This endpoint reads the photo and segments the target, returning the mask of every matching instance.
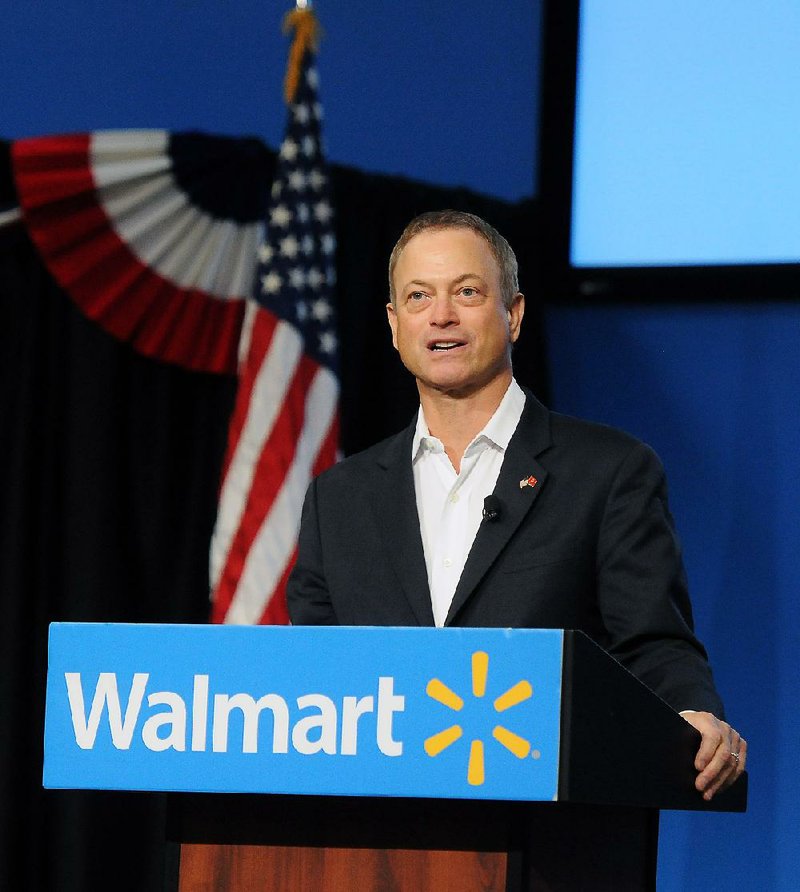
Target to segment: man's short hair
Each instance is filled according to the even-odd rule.
[[[396,306],[396,297],[393,281],[394,270],[402,252],[411,239],[422,232],[452,229],[468,229],[480,236],[486,241],[497,263],[500,274],[501,295],[506,308],[512,307],[514,297],[519,291],[517,259],[508,241],[493,227],[481,218],[471,213],[447,209],[446,210],[426,212],[416,217],[407,225],[393,249],[389,260],[389,290],[391,303]]]

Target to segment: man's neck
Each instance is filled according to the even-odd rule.
[[[430,434],[440,440],[455,470],[459,473],[461,459],[468,445],[487,424],[499,406],[512,380],[511,371],[506,375],[500,376],[481,389],[469,394],[445,392],[419,387],[421,407]]]

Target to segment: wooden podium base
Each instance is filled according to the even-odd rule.
[[[641,892],[655,889],[658,827],[658,809],[625,806],[449,800],[177,794],[170,797],[168,836],[178,850],[171,889],[180,892],[454,892]]]
[[[443,892],[506,892],[506,854],[456,851],[379,850],[355,848],[313,848],[286,846],[251,846],[196,844],[181,846],[179,892],[297,892],[301,890],[323,890],[327,892],[418,892],[422,890],[439,890]]]

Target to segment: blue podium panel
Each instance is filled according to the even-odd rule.
[[[557,794],[563,633],[558,630],[212,626],[210,625],[51,624],[45,729],[44,786],[62,788],[539,800],[554,800]]]

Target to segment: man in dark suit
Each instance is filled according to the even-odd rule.
[[[707,799],[734,781],[744,769],[747,743],[726,723],[703,648],[693,633],[690,605],[679,548],[668,509],[664,473],[658,458],[648,447],[620,431],[550,412],[513,380],[511,355],[524,315],[524,298],[518,290],[516,257],[505,239],[479,217],[445,210],[420,216],[408,225],[391,255],[388,315],[395,347],[419,386],[420,411],[409,429],[335,466],[312,483],[305,501],[297,561],[287,589],[290,615],[294,624],[395,625],[581,628],[702,732],[696,786]]]

